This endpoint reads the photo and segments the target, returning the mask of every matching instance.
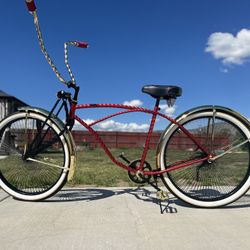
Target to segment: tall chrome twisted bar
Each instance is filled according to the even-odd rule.
[[[70,66],[68,60],[68,45],[76,46],[76,42],[74,42],[68,41],[70,42],[65,42],[64,45],[64,58],[65,64],[67,68],[69,74],[72,82],[74,84],[76,84],[75,79]]]
[[[51,58],[46,50],[42,36],[39,24],[38,17],[36,11],[34,11],[30,14],[32,14],[34,19],[34,23],[38,37],[39,44],[42,51],[47,61],[51,67],[53,71],[57,77],[63,84],[67,84],[67,82],[61,75],[53,62]]]

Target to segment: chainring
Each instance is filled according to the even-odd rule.
[[[145,161],[143,166],[142,171],[136,173],[128,171],[128,175],[130,179],[130,180],[138,184],[143,184],[148,183],[151,177],[150,175],[145,175],[144,176],[143,171],[152,171],[152,169],[149,163]],[[129,165],[130,168],[137,169],[140,167],[141,160],[133,160]]]

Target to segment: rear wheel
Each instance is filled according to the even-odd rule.
[[[8,117],[0,123],[0,185],[4,190],[17,199],[34,201],[44,199],[52,195],[60,189],[66,181],[70,160],[69,146],[65,137],[61,132],[60,128],[52,121],[41,115],[33,112],[28,113],[24,112],[19,112]]]
[[[211,161],[205,161],[186,167],[171,171],[165,174],[163,179],[166,186],[178,197],[182,200],[196,206],[203,207],[216,207],[223,206],[232,202],[241,197],[250,188],[250,142],[249,144],[250,133],[246,126],[234,116],[221,112],[204,111],[192,114],[183,119],[180,123],[183,127],[187,129],[200,144],[209,151],[209,154],[219,156]],[[184,163],[188,160],[204,158],[206,156],[189,137],[182,132],[177,125],[173,125],[166,135],[161,152],[160,160],[162,170],[167,169],[174,164]]]

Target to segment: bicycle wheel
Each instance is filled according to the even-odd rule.
[[[19,112],[8,117],[0,123],[0,186],[8,193],[17,199],[34,201],[47,198],[59,190],[66,181],[70,160],[69,146],[64,135],[60,133],[60,129],[52,120],[47,120],[45,116],[31,112]]]
[[[250,188],[250,142],[249,144],[250,133],[247,127],[237,118],[229,114],[221,112],[201,111],[200,112],[192,114],[180,121],[180,124],[186,128],[202,146],[208,150],[210,154],[218,156],[217,159],[194,164],[190,166],[171,171],[164,174],[163,182],[172,192],[177,197],[186,202],[195,206],[204,207],[217,207],[226,205],[240,198]],[[205,154],[196,145],[193,141],[180,130],[176,124],[169,131],[163,143],[161,154],[161,165],[162,169],[166,169],[175,163],[184,163],[188,160],[204,158]]]

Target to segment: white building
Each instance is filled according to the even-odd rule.
[[[1,90],[0,91],[0,120],[1,120],[10,114],[16,111],[19,107],[28,106],[28,105],[20,100],[13,96],[9,95]]]

